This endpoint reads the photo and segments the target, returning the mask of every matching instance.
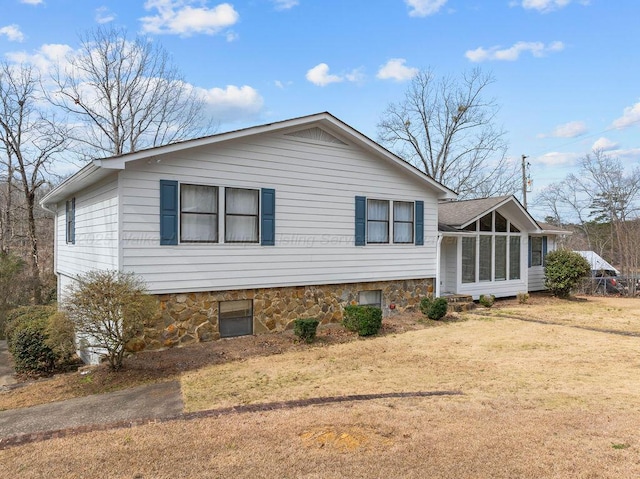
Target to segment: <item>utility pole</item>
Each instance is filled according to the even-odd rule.
[[[528,164],[526,163],[526,159],[529,158],[523,154],[522,157],[522,185],[523,205],[526,210],[527,208],[527,171],[526,171]]]

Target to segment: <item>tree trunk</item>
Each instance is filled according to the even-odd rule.
[[[35,192],[30,192],[26,195],[28,211],[28,230],[30,245],[30,259],[32,275],[32,282],[33,296],[35,304],[42,304],[42,288],[39,265],[39,257],[37,233],[34,213],[35,201]]]

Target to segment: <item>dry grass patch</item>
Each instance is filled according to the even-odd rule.
[[[618,336],[571,328],[505,319],[490,321],[473,320],[448,325],[444,327],[427,329],[300,352],[290,352],[264,358],[251,358],[239,363],[209,366],[183,375],[181,381],[186,410],[193,411],[242,404],[338,395],[430,390],[462,390],[466,395],[480,400],[513,399],[530,406],[550,408],[606,406],[613,409],[640,406],[640,384],[636,379],[640,361],[638,354],[638,338]]]
[[[638,425],[640,414],[636,411],[612,414],[605,410],[579,411],[552,411],[531,409],[506,401],[475,402],[471,400],[457,401],[441,398],[389,400],[227,416],[212,419],[151,425],[128,430],[119,430],[54,440],[0,451],[4,477],[37,478],[199,478],[222,477],[297,478],[422,478],[426,477],[441,478],[636,478],[640,476]]]
[[[514,315],[532,319],[575,326],[626,332],[640,333],[640,299],[636,298],[594,296],[576,298],[572,300],[563,300],[540,294],[532,295],[528,304],[520,304],[513,300],[496,302],[496,307],[487,313],[495,315]]]

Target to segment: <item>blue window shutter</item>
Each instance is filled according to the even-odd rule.
[[[71,229],[70,233],[71,237],[70,240],[71,244],[75,244],[75,228],[76,224],[75,215],[76,211],[75,204],[75,196],[71,201]]]
[[[528,238],[528,267],[531,268],[532,264],[532,238],[530,235]]]
[[[366,197],[360,196],[355,196],[355,246],[364,246],[366,243]]]
[[[420,246],[424,245],[424,201],[415,201],[415,244]]]
[[[171,180],[160,180],[160,245],[178,245],[178,182]]]
[[[264,246],[275,246],[275,189],[262,188],[261,193],[261,206],[262,210],[261,215],[261,244]]]
[[[543,235],[542,240],[542,265],[545,266],[546,264],[546,258],[548,246],[548,237]]]

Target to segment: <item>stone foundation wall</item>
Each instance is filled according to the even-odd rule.
[[[216,292],[202,292],[159,295],[159,313],[153,323],[148,325],[142,338],[145,348],[152,349],[177,346],[196,342],[220,339],[218,324],[218,303],[222,301],[253,299],[253,334],[281,331],[292,327],[294,320],[298,318],[315,318],[320,320],[321,324],[338,323],[343,319],[343,306],[358,303],[358,295],[360,291],[381,290],[383,316],[389,316],[404,311],[417,309],[421,298],[433,292],[433,278],[424,279],[313,286],[270,288]]]

